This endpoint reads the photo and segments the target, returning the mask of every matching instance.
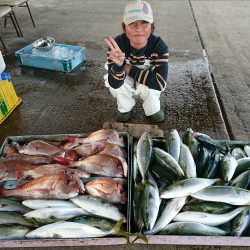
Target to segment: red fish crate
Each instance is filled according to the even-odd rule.
[[[91,238],[71,239],[26,239],[0,240],[0,247],[25,247],[30,246],[34,247],[45,246],[73,246],[96,245],[109,245],[126,244],[128,239],[118,236],[105,236],[107,237],[95,238]],[[120,204],[116,204],[117,206],[122,212],[126,217],[126,228],[123,228],[124,231],[130,231],[130,222],[129,213],[130,201],[129,197],[130,193],[129,180],[131,174],[130,167],[129,151],[130,149],[129,137],[127,133],[119,132],[119,136],[123,139],[124,145],[124,150],[126,154],[127,170],[127,174],[121,178],[119,177],[110,177],[115,181],[121,179],[125,180],[121,182],[125,189],[126,198],[123,194],[123,200]],[[15,136],[11,136],[6,138],[0,150],[0,156],[3,156],[6,145],[13,143],[11,142],[17,143],[22,146],[26,144],[35,140],[41,140],[53,142],[55,146],[56,144],[61,142],[65,140],[65,138],[80,138],[86,136],[86,134],[58,134],[54,135],[37,135]],[[100,181],[109,179],[109,177],[95,174],[87,178],[83,178],[81,179],[85,187],[86,185],[85,192],[88,187],[91,193],[91,184]],[[22,177],[22,174],[19,168],[17,166],[17,178]],[[1,182],[0,186],[5,187],[6,182]],[[15,188],[15,186],[11,186],[11,180],[9,188]],[[58,160],[61,164],[59,156]],[[69,157],[72,157],[71,153]],[[127,183],[124,185],[125,181]]]

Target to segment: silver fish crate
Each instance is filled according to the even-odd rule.
[[[0,248],[10,248],[33,247],[55,247],[78,246],[117,245],[128,244],[128,240],[126,237],[116,236],[105,236],[107,237],[93,238],[65,239],[29,239],[7,240],[0,240]],[[42,135],[32,135],[14,136],[10,136],[5,139],[0,149],[0,156],[2,156],[5,145],[13,141],[22,144],[38,139],[54,141],[63,141],[65,136],[70,136],[81,137],[87,134],[81,133],[83,134],[64,134]],[[128,172],[128,184],[127,190],[128,200],[127,204],[121,206],[124,206],[122,210],[127,217],[126,230],[130,232],[130,223],[129,218],[130,214],[129,209],[130,205],[129,204],[130,200],[129,196],[130,192],[129,183],[132,183],[129,179],[131,175],[130,156],[130,144],[129,137],[128,133],[124,132],[119,132],[119,135],[123,138],[125,146],[124,148],[127,154]],[[88,180],[92,180],[99,177],[97,176],[88,178]]]
[[[242,236],[238,237],[234,236],[206,236],[172,235],[164,235],[157,234],[153,235],[147,235],[148,243],[141,239],[136,239],[134,243],[137,244],[142,244],[165,245],[193,245],[200,246],[204,245],[213,246],[250,246],[250,237],[246,236]],[[137,232],[133,216],[133,201],[135,192],[134,171],[134,154],[137,143],[139,139],[138,137],[132,137],[131,139],[132,145],[131,143],[130,159],[130,163],[131,167],[130,172],[130,179],[129,177],[130,182],[129,186],[130,190],[130,195],[129,193],[130,200],[129,204],[130,232],[136,234]],[[166,141],[164,137],[152,137],[153,141],[153,146],[163,149]],[[239,141],[217,140],[216,141],[223,144],[228,141],[230,145],[238,142]],[[131,243],[135,238],[135,236],[131,236],[130,239]],[[250,142],[245,141],[245,144],[250,144]]]

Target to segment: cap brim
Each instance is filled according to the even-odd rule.
[[[144,16],[140,16],[136,15],[138,16],[131,16],[128,18],[124,18],[123,21],[125,25],[127,25],[133,23],[133,22],[141,20],[146,21],[152,24],[153,23],[153,19],[151,18],[149,18]]]

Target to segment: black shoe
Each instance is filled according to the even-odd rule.
[[[119,122],[126,122],[130,119],[132,111],[131,113],[131,111],[124,113],[122,113],[118,111],[116,117],[116,121]]]
[[[151,121],[156,122],[162,122],[164,119],[164,114],[162,110],[160,110],[160,111],[152,115],[148,116],[147,116]]]

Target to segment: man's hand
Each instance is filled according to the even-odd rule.
[[[125,53],[123,53],[119,47],[116,42],[113,38],[109,36],[110,37],[105,38],[104,40],[105,42],[111,50],[110,49],[109,59],[113,61],[113,62],[119,66],[122,66],[124,62],[125,58]]]
[[[129,73],[132,66],[130,64],[126,64],[125,67],[125,72],[126,76],[129,76]]]

